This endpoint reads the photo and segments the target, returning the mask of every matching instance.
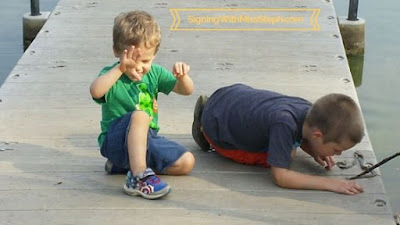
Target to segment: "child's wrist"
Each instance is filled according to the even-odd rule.
[[[122,71],[119,64],[117,65],[113,68],[112,67],[113,74],[120,76],[125,73],[123,72]]]
[[[181,75],[177,75],[176,77],[178,80],[182,80],[184,77],[189,76],[187,74],[183,74]]]
[[[122,75],[126,70],[127,69],[120,65],[122,64],[118,63],[115,67],[115,69],[116,69],[120,72],[121,72]]]

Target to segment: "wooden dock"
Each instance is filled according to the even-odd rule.
[[[380,176],[359,180],[365,189],[365,193],[353,196],[317,191],[280,189],[273,184],[269,170],[257,167],[236,164],[213,153],[201,152],[190,136],[194,103],[200,94],[210,94],[219,87],[239,82],[292,95],[301,96],[312,101],[327,93],[338,92],[357,98],[340,35],[332,2],[328,0],[211,1],[151,0],[147,1],[129,0],[61,0],[36,39],[22,57],[0,90],[0,225],[55,224],[286,224],[355,224],[372,225],[395,224],[389,200]],[[173,192],[164,199],[151,201],[125,195],[122,191],[123,175],[106,175],[104,168],[105,159],[100,156],[96,140],[99,131],[100,109],[92,100],[89,93],[89,85],[102,67],[115,62],[112,52],[112,27],[114,17],[119,13],[134,9],[144,10],[153,14],[161,26],[163,38],[156,62],[170,69],[175,61],[184,61],[191,66],[191,76],[195,83],[195,93],[188,98],[174,94],[159,97],[161,134],[180,142],[192,150],[196,158],[195,170],[187,177],[162,176],[172,186]],[[254,24],[249,23],[197,24],[189,22],[189,15],[209,17],[222,15],[237,16],[237,12],[246,15],[301,16],[307,19],[299,24]],[[361,170],[358,166],[345,170],[336,167],[330,172],[325,171],[300,150],[298,156],[291,165],[294,170],[331,177],[345,177],[358,174]],[[335,160],[353,160],[353,153],[357,150],[363,153],[367,162],[377,162],[368,135],[362,142]]]

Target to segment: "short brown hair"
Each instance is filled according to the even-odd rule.
[[[120,55],[124,49],[131,45],[137,46],[142,43],[148,48],[155,47],[155,51],[154,54],[156,54],[159,48],[161,41],[161,32],[159,26],[155,20],[149,13],[142,11],[129,11],[131,12],[122,13],[117,16],[114,20],[113,35],[113,46],[115,50]]]
[[[319,128],[324,136],[324,142],[334,142],[339,143],[348,137],[353,143],[359,143],[364,135],[364,124],[360,110],[355,101],[347,95],[334,93],[322,97],[315,102],[309,112],[307,113],[306,120],[309,126]]]

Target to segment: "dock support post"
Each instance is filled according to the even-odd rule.
[[[31,12],[29,13],[25,13],[23,16],[23,39],[24,51],[27,49],[43,26],[47,20],[50,14],[50,12],[40,12],[39,1],[40,0],[31,0]]]
[[[343,17],[339,17],[338,20],[340,30],[347,55],[363,55],[365,51],[365,20],[357,17],[358,5],[358,0],[349,0],[349,10],[347,18]]]

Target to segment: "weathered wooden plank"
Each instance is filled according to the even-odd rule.
[[[79,154],[60,151],[53,149],[54,153],[47,156],[40,155],[36,156],[29,155],[25,156],[0,155],[0,168],[2,172],[19,172],[24,171],[28,172],[65,171],[73,171],[77,172],[82,171],[103,171],[105,159],[99,154],[98,150],[93,149],[93,152],[98,152],[97,156]],[[217,173],[223,171],[223,172],[240,173],[265,173],[267,169],[260,167],[245,165],[236,163],[228,159],[222,157],[215,153],[211,154],[204,153],[204,154],[197,153],[196,157],[197,161],[194,171],[205,172],[213,172]],[[348,169],[339,169],[338,167],[334,167],[331,171],[327,171],[323,168],[311,158],[301,157],[293,159],[291,167],[294,170],[310,174],[316,174],[326,176],[347,176],[356,175],[363,170],[357,165]],[[365,158],[365,163],[376,163],[376,158]],[[342,158],[336,157],[338,161],[346,160],[347,161],[353,161],[353,158]]]
[[[322,96],[322,93],[340,92],[345,94],[354,93],[353,83],[345,78],[335,79],[331,79],[327,78],[326,80],[332,82],[328,85],[325,85],[323,90],[317,82],[309,82],[291,79],[285,80],[289,83],[284,84],[277,81],[275,81],[264,79],[257,81],[249,81],[248,77],[245,76],[239,77],[235,80],[231,78],[227,80],[225,79],[229,77],[225,75],[220,77],[221,83],[205,83],[197,89],[201,93],[207,94],[209,95],[222,86],[230,85],[236,83],[244,83],[259,88],[264,87],[264,89],[275,90],[279,90],[283,93],[291,93],[287,90],[295,89],[296,93],[312,93],[306,95],[313,96]],[[84,96],[88,99],[91,99],[89,92],[90,83],[82,83],[78,82],[74,83],[15,83],[9,83],[5,83],[0,90],[0,96],[14,95],[23,96],[30,96],[34,95],[39,96],[46,96],[50,95],[55,96],[65,96],[67,101],[69,96]],[[171,99],[171,101],[178,101],[182,96]],[[310,88],[314,88],[311,91]],[[295,94],[301,96],[301,94]]]
[[[340,46],[335,37],[316,39],[316,41],[312,41],[310,39],[301,42],[279,38],[274,39],[275,34],[270,34],[267,39],[264,35],[257,34],[259,35],[252,35],[246,39],[248,42],[240,44],[246,46],[250,46],[253,41],[257,41],[260,46],[264,46],[262,50],[258,49],[253,49],[258,51],[286,51],[291,50],[295,47],[300,53],[305,54],[309,52],[316,51],[329,53],[330,52],[337,52]],[[33,55],[35,50],[49,51],[53,49],[50,46],[58,44],[62,41],[64,50],[73,49],[79,49],[83,51],[96,47],[95,51],[92,50],[91,53],[100,52],[105,55],[112,53],[112,42],[109,40],[113,37],[111,35],[106,37],[88,37],[84,38],[80,37],[71,38],[67,37],[44,37],[35,42],[30,45],[29,53]],[[210,45],[208,48],[199,48],[195,51],[201,53],[206,50],[209,54],[219,50],[228,52],[237,49],[241,49],[241,47],[233,45],[220,45],[230,39],[235,40],[242,40],[241,36],[230,34],[221,34],[216,37],[205,36],[198,33],[188,33],[188,34],[180,36],[173,41],[183,41],[186,39],[190,39],[196,44],[202,44],[202,43]],[[173,50],[188,49],[189,46],[185,45],[170,45],[171,40],[166,37],[166,43],[162,42],[160,50]],[[326,46],[322,49],[318,49],[318,47],[323,45]],[[98,42],[104,42],[104,44],[99,46]],[[92,42],[87,43],[90,39]],[[212,47],[219,47],[216,49]],[[76,29],[72,28],[71,31]]]
[[[0,172],[0,191],[23,190],[93,190],[102,189],[117,190],[121,190],[125,179],[125,175],[106,175],[104,171],[93,172],[89,171],[82,171],[76,172],[70,171],[66,172],[42,171],[40,173],[33,171],[28,173],[16,172]],[[185,190],[192,190],[194,193],[196,190],[219,191],[225,190],[242,191],[273,192],[281,192],[308,193],[311,191],[297,190],[288,190],[277,187],[271,180],[271,175],[268,170],[263,173],[252,173],[248,174],[240,173],[223,173],[219,171],[209,172],[194,171],[188,176],[181,176],[177,177],[171,176],[162,176],[163,180],[174,188]],[[382,187],[382,182],[380,177],[357,180],[365,189],[365,194],[385,193]]]
[[[95,136],[99,131],[100,110],[88,109],[82,108],[70,109],[65,109],[32,110],[26,113],[16,110],[8,110],[1,114],[1,118],[3,126],[0,127],[0,135],[4,140],[15,139],[16,137],[23,138],[74,138],[90,136]],[[160,109],[160,115],[159,115],[161,130],[162,134],[190,134],[191,132],[192,117],[193,109],[191,108],[180,108],[179,110],[175,109],[175,114],[169,114],[162,109]],[[53,118],[50,120],[43,121],[42,118]],[[17,117],[17,115],[21,115],[23,117]],[[69,114],[64,114],[69,111]],[[38,120],[43,122],[38,123]]]
[[[71,210],[100,209],[104,210],[117,208],[124,209],[145,209],[161,210],[171,208],[184,208],[192,210],[207,210],[214,209],[239,210],[243,212],[252,211],[260,213],[269,212],[279,213],[283,212],[290,213],[307,213],[311,212],[316,213],[359,214],[377,214],[388,215],[388,205],[378,206],[376,202],[379,201],[389,202],[387,198],[384,194],[365,194],[353,196],[340,195],[333,193],[305,191],[297,192],[273,192],[251,191],[242,190],[238,191],[226,189],[222,190],[195,190],[197,191],[175,188],[173,191],[164,201],[150,201],[140,198],[127,196],[117,189],[100,189],[80,190],[20,190],[2,191],[4,207],[10,210],[16,211],[25,210]],[[139,204],[132,204],[132,200],[134,202]]]
[[[84,43],[88,46],[93,46],[100,42],[105,44],[96,46],[104,48],[112,44],[112,32],[103,32],[106,30],[111,30],[113,25],[112,23],[113,17],[109,17],[101,21],[88,19],[83,21],[81,20],[49,20],[44,27],[37,35],[42,38],[33,44],[36,47],[41,46],[46,48],[50,47],[45,45],[47,41],[51,43],[62,41],[66,41],[67,46],[72,46],[70,42],[75,41],[80,43],[89,40],[94,40],[94,44],[90,42]],[[336,46],[341,44],[336,40],[340,38],[339,32],[336,33],[331,30],[326,30],[313,33],[307,32],[296,32],[296,35],[290,36],[284,33],[274,32],[269,32],[266,39],[264,33],[261,34],[253,33],[249,40],[256,39],[262,42],[270,42],[279,41],[292,42],[312,44],[321,44],[332,45]],[[176,37],[178,41],[188,38],[196,43],[200,41],[212,42],[215,41],[220,42],[224,40],[237,39],[244,39],[241,35],[238,36],[237,32],[226,32],[212,36],[199,31],[188,32],[181,35],[175,35],[175,32],[169,30],[168,23],[161,27],[163,44],[162,43],[161,48],[174,47],[174,45],[169,45],[174,41],[169,39],[169,37]],[[58,26],[65,26],[64,30],[58,30]],[[311,43],[312,38],[316,42]]]
[[[28,138],[47,138],[51,137],[60,138],[67,138],[92,135],[99,133],[100,110],[93,108],[60,108],[58,109],[7,110],[2,111],[0,115],[0,119],[3,125],[0,129],[0,136],[6,140],[13,137]],[[165,134],[190,134],[192,121],[193,108],[166,108],[160,108],[159,116],[161,132]],[[37,121],[41,121],[39,124]]]
[[[22,138],[6,140],[0,140],[0,149],[9,149],[1,153],[5,155],[21,155],[19,156],[28,155],[51,155],[55,150],[65,153],[70,152],[70,153],[75,152],[75,153],[93,151],[93,149],[98,149],[97,142],[97,133],[91,136],[78,138],[53,138],[55,137],[47,138]],[[371,147],[369,140],[366,136],[362,141],[349,150],[342,153],[339,158],[354,158],[354,151],[360,151],[367,158],[376,157]],[[195,143],[190,134],[177,135],[177,134],[165,134],[161,132],[160,135],[180,143],[193,150],[194,155],[203,154]],[[295,157],[310,157],[302,151],[298,151]]]
[[[242,59],[244,62],[257,61],[256,59],[272,61],[279,61],[292,58],[300,58],[307,56],[309,61],[313,61],[334,60],[338,55],[345,57],[342,51],[321,48],[324,45],[317,45],[308,50],[303,51],[292,51],[293,48],[302,48],[300,45],[292,44],[292,48],[280,50],[279,48],[271,49],[274,45],[265,46],[266,49],[261,51],[249,43],[244,46],[246,50],[242,50],[243,47],[233,46],[230,48],[226,47],[224,58]],[[52,59],[56,57],[60,60],[70,59],[75,57],[84,59],[85,60],[99,58],[114,58],[111,47],[106,48],[102,51],[93,51],[91,48],[77,47],[70,49],[76,51],[59,51],[55,49],[50,49],[34,48],[34,46],[29,48],[28,53],[32,54],[29,58],[25,55],[20,59],[21,63],[26,63],[25,60],[38,60],[39,58],[43,60]],[[181,47],[177,47],[171,50],[176,50],[182,54],[178,54],[174,52],[167,53],[173,57],[183,57],[189,61],[194,61],[200,57],[203,60],[209,61],[221,58],[219,51],[214,49],[223,43],[223,39],[220,43],[216,42],[210,46],[211,50],[205,49],[198,49],[194,52],[189,46]],[[182,52],[187,52],[198,53],[183,56]],[[163,52],[156,56],[168,56]],[[207,58],[203,56],[207,54]],[[85,61],[80,62],[85,64]],[[208,44],[207,42],[202,44]]]
[[[189,75],[197,80],[196,86],[206,82],[201,79],[205,76],[214,75],[215,79],[219,79],[229,77],[233,80],[238,77],[254,77],[254,79],[267,79],[271,81],[282,79],[282,82],[293,81],[306,83],[304,81],[313,78],[314,82],[320,82],[327,79],[340,82],[350,82],[347,76],[347,68],[337,69],[337,63],[301,64],[300,62],[292,63],[280,63],[266,64],[263,71],[258,71],[250,70],[250,65],[242,66],[228,62],[214,62],[206,67],[206,65],[202,65],[192,68]],[[69,83],[73,83],[80,82],[89,83],[95,79],[102,67],[93,65],[82,65],[82,68],[77,72],[76,67],[68,63],[64,63],[57,65],[24,65],[23,70],[20,65],[11,72],[9,77],[6,82],[9,83],[21,83],[25,82],[34,83],[52,82]],[[162,63],[168,70],[172,68],[173,61],[168,62],[164,59]],[[68,76],[59,76],[59,73],[68,74]],[[282,78],[282,73],[291,75]],[[111,60],[107,63],[111,65],[113,62]],[[315,76],[318,72],[322,75]]]
[[[104,0],[98,1],[93,5],[90,2],[74,1],[66,3],[61,2],[55,9],[55,15],[58,10],[64,12],[54,16],[70,18],[69,13],[86,12],[88,13],[76,14],[76,16],[83,19],[90,18],[96,18],[97,16],[96,12],[100,11],[104,12],[105,17],[109,16],[113,16],[115,12],[123,12],[127,10],[133,10],[137,9],[140,10],[147,9],[164,11],[170,8],[181,8],[179,7],[188,8],[295,8],[319,8],[335,15],[330,2],[321,1],[319,2],[314,2],[310,0],[303,0],[285,1],[273,0],[262,2],[253,3],[239,0],[235,0],[228,2],[213,1],[201,2],[191,1],[183,2],[178,0],[159,2],[150,2],[147,4],[137,4],[131,1],[121,1],[121,5],[116,5]]]
[[[291,225],[295,224],[304,225],[320,225],[322,220],[324,224],[331,225],[335,225],[340,224],[344,225],[363,224],[386,224],[395,225],[394,221],[388,215],[372,214],[363,214],[347,213],[339,214],[306,212],[308,213],[268,212],[260,211],[261,209],[254,211],[249,210],[245,211],[232,209],[226,209],[206,208],[197,210],[189,209],[184,207],[163,209],[156,208],[128,209],[122,209],[118,207],[112,209],[107,209],[107,213],[102,209],[53,210],[35,210],[13,211],[0,211],[0,217],[5,218],[1,223],[5,224],[24,225],[28,224],[35,225],[51,224],[55,225],[76,224],[94,225],[95,224],[112,224],[117,222],[121,225],[130,225],[134,222],[140,224],[148,224],[151,222],[158,224],[174,225],[178,223],[185,224],[214,225],[227,224],[237,225],[248,224],[270,224]],[[157,210],[157,217],[154,216],[154,210]]]
[[[101,110],[99,105],[93,102],[88,95],[69,95],[67,101],[65,96],[53,95],[49,96],[35,96],[31,95],[22,97],[21,99],[21,95],[0,95],[1,102],[0,107],[3,110],[20,110],[27,109],[31,110],[40,109],[54,109],[77,108],[93,108],[93,114],[97,114],[98,111]],[[66,102],[68,102],[68,107],[66,106]]]

